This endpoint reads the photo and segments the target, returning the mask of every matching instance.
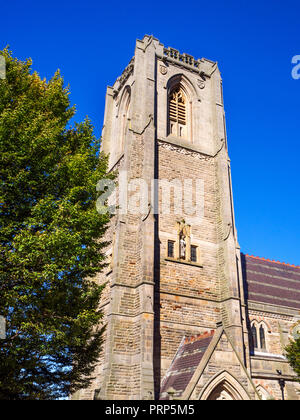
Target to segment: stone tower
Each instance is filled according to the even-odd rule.
[[[113,218],[108,234],[111,245],[106,253],[111,264],[100,280],[106,283],[101,305],[107,326],[104,346],[93,387],[81,393],[81,398],[119,399],[156,399],[160,397],[161,383],[175,356],[180,343],[189,336],[203,337],[222,331],[226,332],[226,338],[234,348],[235,359],[229,363],[240,365],[235,370],[243,371],[241,381],[247,382],[249,367],[248,339],[242,281],[241,260],[235,225],[231,184],[230,160],[228,155],[221,78],[217,63],[204,59],[196,59],[171,48],[166,48],[153,36],[145,36],[143,40],[137,40],[134,57],[113,86],[107,89],[102,148],[109,156],[109,170],[119,172],[119,190],[117,194],[121,208]]]

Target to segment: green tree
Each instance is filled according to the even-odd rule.
[[[289,344],[285,349],[286,356],[288,360],[290,365],[298,376],[298,380],[300,383],[300,337],[299,337],[294,341],[291,340]]]
[[[92,374],[101,346],[103,329],[98,326],[102,316],[97,307],[102,289],[94,279],[104,266],[103,248],[107,245],[102,238],[105,233],[109,219],[108,214],[98,214],[95,203],[97,199],[96,183],[106,177],[107,158],[98,154],[99,142],[93,134],[93,128],[89,120],[70,126],[70,120],[75,114],[75,108],[70,106],[69,93],[59,72],[48,82],[41,80],[38,74],[31,69],[31,59],[23,62],[13,57],[8,48],[0,52],[6,61],[6,79],[0,81],[0,302],[0,314],[6,318],[7,337],[0,341],[0,399],[53,399],[66,396],[73,392],[90,384]]]

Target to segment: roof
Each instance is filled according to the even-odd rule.
[[[287,307],[296,309],[300,309],[300,266],[293,265],[249,255],[241,254],[242,258],[241,257],[246,300]]]
[[[194,336],[184,337],[172,362],[162,382],[160,399],[170,399],[167,391],[171,391],[175,397],[181,396],[189,383],[193,375],[209,345],[214,335],[214,330]]]

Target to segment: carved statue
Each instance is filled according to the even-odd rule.
[[[186,257],[186,243],[185,238],[186,237],[182,236],[180,238],[180,258],[185,259]]]

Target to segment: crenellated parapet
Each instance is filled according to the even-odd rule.
[[[177,50],[173,48],[169,47],[168,48],[164,48],[163,52],[165,56],[177,61],[183,64],[186,64],[193,67],[197,69],[199,69],[201,62],[200,58],[196,60],[193,56],[190,55],[185,53],[182,54]]]
[[[175,49],[170,47],[166,48],[164,46],[163,51],[163,55],[162,59],[166,60],[178,65],[182,66],[198,73],[204,78],[206,77],[210,77],[212,73],[212,70],[214,70],[218,63],[203,58],[201,59],[196,59],[191,55],[185,53],[181,53]]]

